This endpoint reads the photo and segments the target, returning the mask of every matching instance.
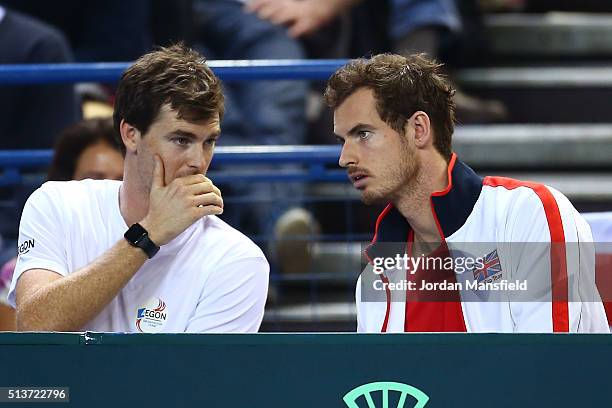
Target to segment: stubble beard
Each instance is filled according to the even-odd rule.
[[[388,203],[397,201],[404,192],[413,190],[421,168],[421,164],[418,156],[407,147],[403,145],[401,157],[406,159],[398,164],[399,165],[392,169],[389,175],[383,179],[383,184],[363,191],[361,199],[364,204],[369,205],[383,205]]]

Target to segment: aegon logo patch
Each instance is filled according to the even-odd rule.
[[[137,315],[135,324],[138,331],[145,333],[156,333],[161,331],[168,317],[168,313],[165,302],[157,298],[151,298],[145,305],[137,309]]]
[[[22,244],[18,245],[18,254],[21,255],[28,253],[30,249],[33,249],[35,243],[34,239],[29,239],[31,240],[24,241]]]

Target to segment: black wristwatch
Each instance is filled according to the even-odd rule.
[[[137,223],[135,223],[125,232],[124,237],[131,245],[137,247],[141,249],[146,253],[149,258],[151,258],[159,251],[160,247],[158,246],[149,238],[147,230]]]

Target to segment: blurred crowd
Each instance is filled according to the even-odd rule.
[[[3,10],[0,31],[0,64],[131,61],[158,45],[181,41],[198,48],[209,59],[264,59],[347,58],[388,51],[403,53],[423,52],[453,64],[463,64],[486,51],[481,31],[481,6],[490,9],[521,9],[525,0],[486,1],[466,0],[392,0],[384,1],[332,0],[184,0],[169,2],[157,0],[134,0],[129,2],[113,0],[83,2],[64,0],[48,3],[31,0],[3,0],[0,4]],[[1,148],[50,148],[61,130],[85,116],[105,114],[98,104],[112,105],[113,92],[112,84],[61,84],[63,85],[6,86],[0,87],[0,102],[3,114],[0,120]],[[308,126],[317,117],[307,117],[310,86],[301,82],[266,81],[260,82],[227,84],[228,114],[223,123],[224,144],[300,144],[308,141]],[[503,119],[503,108],[468,99],[464,104],[466,120],[493,121]]]

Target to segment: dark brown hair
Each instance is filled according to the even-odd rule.
[[[416,111],[423,111],[430,116],[435,135],[434,145],[439,153],[448,161],[451,156],[451,144],[455,121],[454,104],[453,97],[454,91],[443,75],[439,72],[441,65],[421,55],[404,56],[389,54],[380,54],[368,59],[360,59],[352,60],[332,75],[328,82],[325,93],[326,102],[332,109],[336,109],[356,90],[363,87],[372,89],[375,95],[377,112],[383,121],[396,131],[403,135],[406,122]]]
[[[143,135],[147,133],[163,105],[168,103],[172,109],[177,111],[178,118],[190,121],[208,120],[218,113],[221,120],[224,112],[224,100],[220,81],[206,64],[202,55],[180,43],[167,47],[162,47],[141,57],[123,73],[116,92],[115,107],[113,118],[118,137],[120,137],[119,127],[122,120],[137,128]],[[121,141],[122,151],[126,149]]]
[[[122,144],[117,140],[111,119],[109,118],[96,118],[80,121],[70,126],[63,131],[54,146],[54,155],[51,166],[48,172],[48,180],[53,181],[62,181],[73,180],[78,160],[81,155],[88,147],[101,142],[104,143],[120,152]]]

